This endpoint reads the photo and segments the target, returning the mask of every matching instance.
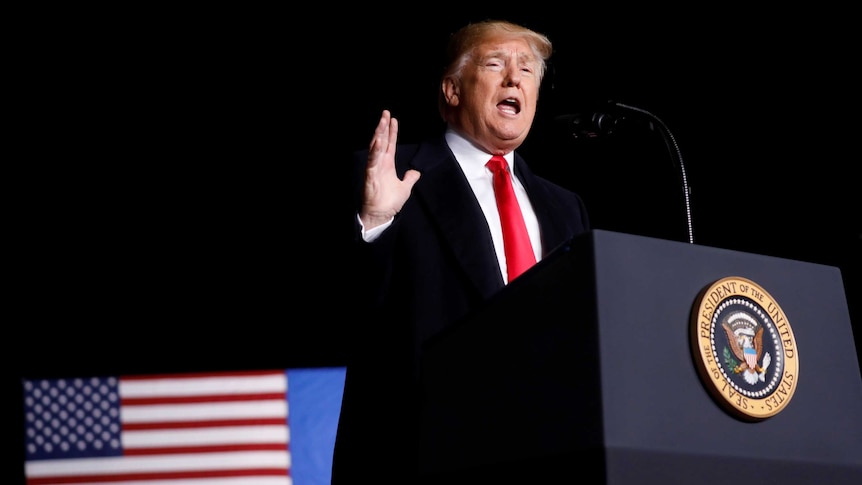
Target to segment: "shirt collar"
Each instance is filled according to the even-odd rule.
[[[445,138],[447,143],[468,179],[487,175],[485,165],[493,155],[480,148],[471,141],[455,130],[451,127],[447,127],[445,133]],[[513,151],[504,155],[511,172],[512,167]]]

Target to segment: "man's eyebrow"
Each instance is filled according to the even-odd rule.
[[[506,56],[505,51],[499,50],[487,52],[477,57],[477,59],[483,61],[494,58],[505,58]]]
[[[502,50],[497,50],[486,53],[478,58],[483,61],[493,58],[507,59],[509,56],[508,51]],[[519,62],[524,63],[531,63],[536,62],[536,58],[532,53],[528,52],[520,52],[517,57]]]
[[[525,63],[536,63],[537,61],[536,57],[531,53],[529,52],[523,52],[525,53],[520,53],[518,57],[519,61]]]

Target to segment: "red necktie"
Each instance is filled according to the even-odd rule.
[[[536,261],[524,220],[517,200],[514,191],[506,160],[501,156],[494,156],[486,165],[493,174],[493,186],[502,227],[505,254],[508,271],[508,281],[510,282],[533,265]]]

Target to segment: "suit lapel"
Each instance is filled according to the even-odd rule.
[[[536,178],[522,157],[516,151],[514,161],[515,173],[525,188],[530,198],[535,213],[540,226],[540,230],[542,235],[543,255],[547,255],[559,245],[566,241],[565,230],[567,226],[566,222],[560,219],[562,214],[566,214],[565,208],[559,207],[556,203],[557,199],[550,194],[545,186],[536,182]]]
[[[504,286],[488,226],[480,207],[462,171],[445,143],[439,144],[422,144],[410,164],[423,174],[414,188],[414,196],[424,205],[450,247],[456,259],[468,276],[483,295],[488,297]],[[439,190],[444,186],[448,190]]]

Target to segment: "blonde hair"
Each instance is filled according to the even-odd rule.
[[[481,22],[471,23],[461,28],[450,37],[446,52],[445,63],[445,69],[440,81],[451,76],[460,77],[461,72],[474,53],[476,47],[489,39],[497,37],[523,39],[529,44],[538,62],[537,78],[540,84],[546,70],[546,62],[550,57],[553,51],[551,42],[547,36],[517,24],[500,20],[486,20]],[[448,105],[441,89],[438,93],[438,108],[441,115],[445,120]]]

